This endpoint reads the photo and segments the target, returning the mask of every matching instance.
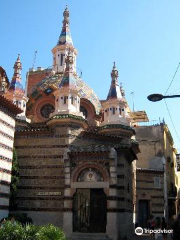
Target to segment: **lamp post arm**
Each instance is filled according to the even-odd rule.
[[[166,95],[168,96],[163,96],[163,98],[173,98],[180,97],[180,95]]]

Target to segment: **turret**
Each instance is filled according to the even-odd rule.
[[[65,71],[60,84],[59,87],[59,89],[54,92],[55,98],[55,110],[53,114],[52,112],[52,115],[61,114],[71,114],[79,116],[82,116],[82,113],[80,111],[80,99],[79,94],[77,88],[77,82],[76,77],[73,70],[73,58],[71,54],[71,51],[69,51],[65,61],[66,65]]]
[[[18,53],[18,57],[14,65],[14,73],[8,90],[6,94],[6,97],[12,101],[13,101],[13,103],[23,111],[22,113],[17,115],[17,118],[24,120],[28,120],[26,118],[25,112],[26,114],[26,104],[28,100],[28,99],[25,95],[25,94],[21,79],[21,75],[22,65],[20,60],[20,56]]]
[[[69,18],[69,11],[67,7],[67,5],[63,14],[64,20],[63,18],[63,23],[62,30],[60,35],[56,46],[52,49],[53,57],[53,69],[55,72],[56,73],[63,73],[65,69],[65,60],[68,53],[70,51],[73,58],[73,63],[72,67],[74,72],[76,72],[76,62],[77,50],[78,49],[74,48],[73,43],[71,36],[69,25],[70,25]]]
[[[121,84],[121,88],[118,83],[118,71],[116,68],[115,61],[113,67],[111,74],[111,83],[109,91],[107,98],[105,102],[103,102],[103,107],[102,105],[104,116],[104,120],[102,123],[102,125],[107,124],[120,124],[127,125],[131,124],[128,122],[130,121],[128,111],[128,106],[126,101],[124,97],[125,97],[125,93],[123,88]]]

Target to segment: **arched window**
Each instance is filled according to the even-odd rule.
[[[113,114],[115,114],[115,107],[113,107],[112,110],[113,110]]]
[[[82,112],[86,119],[88,117],[88,113],[87,109],[83,106],[80,106],[80,112]]]
[[[67,102],[68,96],[64,96],[64,104],[68,103]]]

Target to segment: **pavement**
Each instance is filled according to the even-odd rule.
[[[131,239],[133,240],[150,240],[150,235],[148,234],[144,234],[140,235],[139,236],[137,235],[133,235],[135,236]],[[155,240],[163,240],[162,234],[155,234]],[[168,236],[167,240],[172,240],[171,235],[172,234],[168,234]]]

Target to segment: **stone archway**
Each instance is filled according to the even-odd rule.
[[[104,192],[104,188],[99,184],[103,184],[106,177],[106,175],[104,171],[96,165],[86,165],[88,164],[82,166],[78,168],[75,175],[74,173],[74,179],[78,185],[75,193],[73,197],[73,232],[96,233],[106,233],[107,215],[107,198]]]

